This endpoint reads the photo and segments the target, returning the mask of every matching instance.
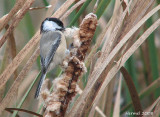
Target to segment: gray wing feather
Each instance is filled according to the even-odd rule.
[[[53,32],[52,33],[44,34],[42,38],[41,37],[40,46],[40,52],[41,50],[40,54],[41,58],[42,69],[43,69],[47,70],[54,56],[57,49],[58,48],[61,41],[61,35],[59,33]]]
[[[46,57],[45,62],[47,65],[48,66],[46,66],[48,70],[48,67],[50,64],[54,56],[57,49],[58,48],[61,41],[60,38],[56,38],[58,39],[56,40],[55,41],[52,45],[52,47],[47,58]]]

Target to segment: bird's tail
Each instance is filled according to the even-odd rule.
[[[36,90],[35,97],[35,98],[39,98],[37,97],[39,96],[42,85],[43,82],[46,76],[46,75],[47,74],[42,72],[38,85]]]

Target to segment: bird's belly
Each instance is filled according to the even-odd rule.
[[[63,64],[62,63],[64,58],[65,58],[64,54],[65,55],[64,53],[55,53],[55,54],[50,65],[49,66],[48,71],[49,71],[55,68],[56,66],[57,65]],[[62,52],[63,52],[63,51],[62,50]]]

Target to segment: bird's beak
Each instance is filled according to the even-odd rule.
[[[59,28],[61,29],[56,28],[56,30],[63,31],[65,31],[65,28]]]

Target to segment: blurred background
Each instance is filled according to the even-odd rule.
[[[137,91],[140,96],[141,103],[143,108],[149,107],[160,95],[160,82],[159,78],[160,64],[160,28],[153,32],[137,51],[133,54],[125,64],[125,67],[131,76]],[[16,56],[20,51],[29,41],[39,29],[42,21],[43,21],[48,8],[43,8],[41,9],[29,10],[23,18],[15,29],[13,34],[15,41],[14,52]],[[39,56],[37,60],[34,64],[30,70],[25,77],[18,90],[17,96],[13,100],[8,107],[17,107],[33,81],[37,76],[40,70],[40,61]],[[96,31],[92,43],[92,47],[96,42],[96,40],[101,33],[105,28],[108,23],[112,17],[113,12],[115,3],[115,0],[107,0],[105,1],[109,3],[105,7],[101,12],[102,13],[99,17],[98,26]],[[37,84],[37,81],[31,90],[31,91],[27,96],[20,108],[21,108],[35,112],[42,112],[38,105],[42,105],[37,101],[39,100],[34,99],[34,95]],[[64,21],[65,27],[74,26],[78,26],[81,22],[85,15],[93,11],[93,8],[97,0],[92,0],[89,5],[85,9],[78,19],[74,24],[70,25],[71,22],[81,7],[82,5],[73,11]],[[13,51],[9,47],[12,42],[6,41],[4,45],[0,49],[0,73],[2,73],[5,69],[11,62],[13,58],[9,51]],[[124,80],[122,80],[121,98],[120,103],[121,101],[121,116],[128,116],[124,112],[133,111],[132,103],[128,108],[123,108],[131,102],[131,98],[126,84]],[[105,114],[112,116],[113,107],[118,86],[118,80],[115,80],[114,84],[111,88],[110,92],[112,92],[109,98],[111,102],[110,107],[111,108],[110,112],[107,112],[107,104],[105,93],[100,101],[98,106],[102,109]],[[36,46],[25,58],[18,68],[14,73],[6,84],[5,88],[0,91],[0,102],[4,98],[11,85],[30,57],[36,48]],[[0,0],[0,17],[1,17],[8,13],[13,7],[16,1],[17,0]],[[149,19],[141,29],[138,34],[135,38],[140,37],[146,29],[152,25],[154,21],[156,21],[160,16],[160,11],[159,11]],[[49,5],[50,0],[37,0],[33,3],[32,7],[44,7]],[[89,72],[85,73],[82,78],[83,79],[79,82],[81,90],[85,88],[88,78]],[[58,76],[61,71],[59,67],[47,74],[47,78],[53,78]],[[55,11],[67,0],[58,0],[55,7]],[[18,115],[21,117],[31,117],[31,114],[24,113],[19,111]],[[1,117],[6,117],[15,116],[5,111]],[[7,28],[6,25],[6,29],[3,29],[0,33],[0,37],[1,39]],[[159,4],[160,2],[159,0],[156,0],[153,7]],[[95,116],[97,117],[101,117],[96,111]],[[102,41],[102,45],[97,50],[101,50],[103,43]],[[120,73],[118,73],[115,79],[119,77]],[[147,90],[144,94],[143,92],[145,88]],[[99,0],[99,3],[103,1],[105,0]],[[151,83],[156,80],[154,84]],[[88,66],[88,71],[90,70]]]

